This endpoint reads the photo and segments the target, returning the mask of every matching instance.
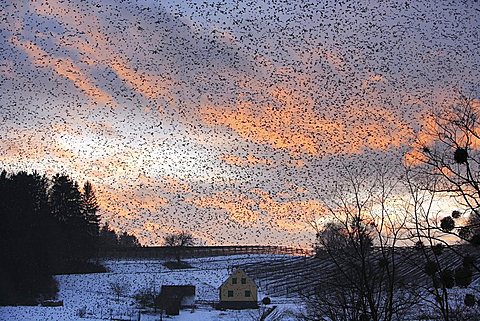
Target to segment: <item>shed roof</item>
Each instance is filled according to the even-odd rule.
[[[161,290],[161,295],[164,297],[180,297],[191,296],[195,296],[195,291],[196,289],[194,285],[162,285]]]

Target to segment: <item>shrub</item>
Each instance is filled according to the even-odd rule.
[[[77,309],[77,316],[81,318],[84,318],[86,314],[87,310],[85,305],[84,307]]]
[[[450,289],[454,287],[455,285],[455,280],[453,271],[449,269],[444,269],[440,274],[440,279],[442,283],[446,288]]]
[[[476,300],[475,295],[471,294],[466,294],[464,300],[464,304],[469,307],[473,307],[476,303]]]
[[[427,261],[425,265],[425,269],[424,269],[426,274],[430,276],[432,276],[437,272],[438,268],[436,263],[430,260],[428,261]]]
[[[469,286],[472,281],[472,270],[463,266],[458,268],[455,271],[455,281],[457,285],[457,286],[465,288]]]
[[[153,289],[149,288],[144,288],[137,292],[134,297],[139,307],[143,309],[148,308],[154,307],[155,305],[155,299],[157,295],[155,291]]]

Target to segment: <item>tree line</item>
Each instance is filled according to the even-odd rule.
[[[0,251],[2,258],[0,265],[0,305],[36,304],[43,299],[55,297],[58,290],[53,274],[101,272],[106,270],[99,264],[97,255],[99,247],[130,246],[139,246],[138,239],[127,233],[117,234],[106,224],[100,228],[99,206],[92,184],[88,181],[80,188],[79,184],[67,175],[57,174],[50,178],[37,172],[29,173],[23,171],[8,174],[5,170],[0,173]]]

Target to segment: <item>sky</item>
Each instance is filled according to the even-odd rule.
[[[261,244],[309,247],[315,235],[308,221],[323,214],[322,200],[336,178],[336,171],[345,164],[393,163],[400,160],[425,125],[427,112],[453,104],[460,92],[478,98],[480,73],[480,3],[474,0],[454,1],[178,1],[8,0],[0,4],[0,167],[9,171],[34,170],[48,174],[67,173],[81,184],[88,180],[93,183],[101,208],[102,220],[114,228],[135,234],[145,245],[161,244],[166,233],[189,230],[200,244]]]

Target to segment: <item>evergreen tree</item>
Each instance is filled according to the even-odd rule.
[[[57,174],[52,179],[52,186],[50,190],[50,201],[52,208],[52,215],[61,222],[68,224],[74,224],[82,214],[82,197],[78,187],[78,183],[71,180],[68,176]]]
[[[110,227],[107,221],[100,230],[99,235],[99,246],[106,248],[127,247],[140,247],[141,245],[139,241],[135,235],[130,234],[126,232],[120,233],[117,234],[114,230],[110,228]]]
[[[83,219],[84,219],[87,225],[85,238],[86,246],[88,246],[91,251],[89,254],[90,256],[97,255],[99,246],[99,224],[100,218],[98,214],[99,206],[91,183],[88,180],[83,187],[83,193],[81,194]]]
[[[11,304],[34,304],[39,296],[48,297],[54,296],[57,290],[56,284],[52,276],[52,265],[47,251],[51,246],[48,229],[50,223],[48,219],[49,211],[47,192],[47,179],[35,173],[31,174],[20,172],[9,177],[4,171],[0,176],[0,218],[3,222],[0,226],[0,251],[2,258],[0,265],[0,305]]]
[[[99,229],[99,225],[100,217],[97,213],[99,209],[98,200],[97,202],[96,196],[93,190],[92,184],[88,180],[84,185],[83,189],[82,198],[82,206],[83,214],[85,219],[88,223],[90,227],[89,232],[93,235],[98,235]]]
[[[116,247],[118,244],[118,238],[115,232],[109,226],[108,222],[106,222],[102,227],[100,230],[100,241],[99,239],[100,246],[108,248],[109,247]]]
[[[83,193],[79,192],[78,184],[67,176],[57,174],[50,180],[34,171],[32,175],[22,171],[11,175],[3,170],[0,174],[0,250],[2,256],[0,263],[0,305],[37,304],[40,299],[54,297],[58,289],[52,274],[72,272],[77,273],[89,271],[104,271],[102,267],[89,262],[98,247],[98,205],[90,183],[85,184]]]
[[[89,228],[88,222],[83,215],[83,210],[82,195],[79,190],[78,183],[74,181],[67,176],[58,174],[53,177],[50,192],[50,202],[52,210],[52,214],[58,221],[61,225],[63,230],[58,236],[63,242],[63,256],[66,264],[65,268],[86,261],[94,254],[95,250],[92,246],[91,238],[88,234]]]
[[[118,242],[119,246],[124,247],[138,247],[141,245],[140,244],[137,238],[133,235],[128,234],[127,232],[124,232],[118,236]]]

